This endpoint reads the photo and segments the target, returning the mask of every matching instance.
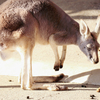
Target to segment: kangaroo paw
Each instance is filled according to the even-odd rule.
[[[97,90],[97,92],[100,92],[100,86]]]
[[[57,71],[59,71],[60,66],[59,68],[59,66],[54,66],[54,70]]]
[[[60,65],[60,68],[63,68],[63,65]]]
[[[61,60],[60,61],[60,68],[63,68],[63,64]]]

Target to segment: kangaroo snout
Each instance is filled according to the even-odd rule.
[[[97,64],[99,61],[98,57],[97,59],[93,59],[93,57],[91,60],[93,64]]]
[[[96,56],[89,55],[89,57],[90,61],[94,64],[97,64],[99,61],[98,57]]]

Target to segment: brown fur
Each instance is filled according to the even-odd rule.
[[[98,49],[98,44],[96,38],[92,35],[91,34],[88,27],[84,21],[83,22],[82,20],[80,25],[70,17],[61,9],[55,4],[52,1],[48,0],[8,0],[0,6],[0,51],[9,50],[16,50],[20,53],[22,61],[22,66],[19,81],[21,84],[21,88],[26,89],[30,89],[32,86],[32,80],[33,82],[32,75],[32,52],[36,42],[37,42],[44,45],[45,44],[50,44],[54,52],[55,56],[55,61],[54,68],[56,71],[63,67],[64,59],[65,61],[66,49],[66,45],[69,45],[74,44],[79,46],[83,53],[89,58],[91,62],[96,63],[98,63],[98,57],[97,53]],[[57,49],[59,45],[63,46],[62,55],[60,60]],[[87,45],[91,45],[91,44],[95,46],[91,46],[87,47]]]

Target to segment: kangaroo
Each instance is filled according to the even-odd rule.
[[[82,20],[81,20],[79,25],[76,21],[75,21],[68,15],[59,7],[51,1],[49,0],[8,0],[1,5],[0,6],[0,51],[10,50],[14,50],[18,51],[21,56],[22,62],[21,60],[22,64],[21,71],[19,79],[19,83],[21,83],[21,88],[24,89],[31,89],[32,87],[32,52],[36,43],[41,43],[39,44],[45,45],[50,44],[50,45],[53,50],[55,56],[55,60],[54,69],[57,71],[64,66],[63,65],[65,59],[66,51],[66,47],[67,45],[71,45],[73,44],[79,46],[80,50],[88,57],[91,62],[95,64],[98,63],[98,51],[99,45],[97,41],[97,37],[96,33],[91,33],[86,23]],[[57,46],[61,46],[63,47],[61,59],[59,57],[58,53]]]
[[[96,25],[95,28],[93,32],[93,34],[97,34],[93,36],[96,37],[94,38],[98,37],[99,33],[100,35],[100,16],[99,14],[96,21]],[[100,92],[100,86],[97,90],[97,92]]]

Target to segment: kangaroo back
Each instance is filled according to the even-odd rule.
[[[54,52],[55,57],[55,61],[54,68],[56,71],[63,67],[64,59],[65,61],[66,51],[66,46],[69,45],[73,44],[79,46],[79,47],[84,54],[89,58],[89,60],[95,64],[98,63],[98,57],[97,53],[99,45],[97,41],[97,37],[91,33],[88,27],[84,21],[83,21],[79,24],[75,21],[69,16],[60,8],[50,0],[8,0],[0,6],[0,51],[9,50],[17,50],[21,56],[22,62],[21,60],[22,66],[21,71],[18,79],[22,89],[31,89],[33,80],[32,77],[32,52],[34,47],[36,43],[37,42],[44,45],[45,44],[50,44]],[[59,57],[58,53],[57,46],[61,46],[63,47],[61,59]]]

